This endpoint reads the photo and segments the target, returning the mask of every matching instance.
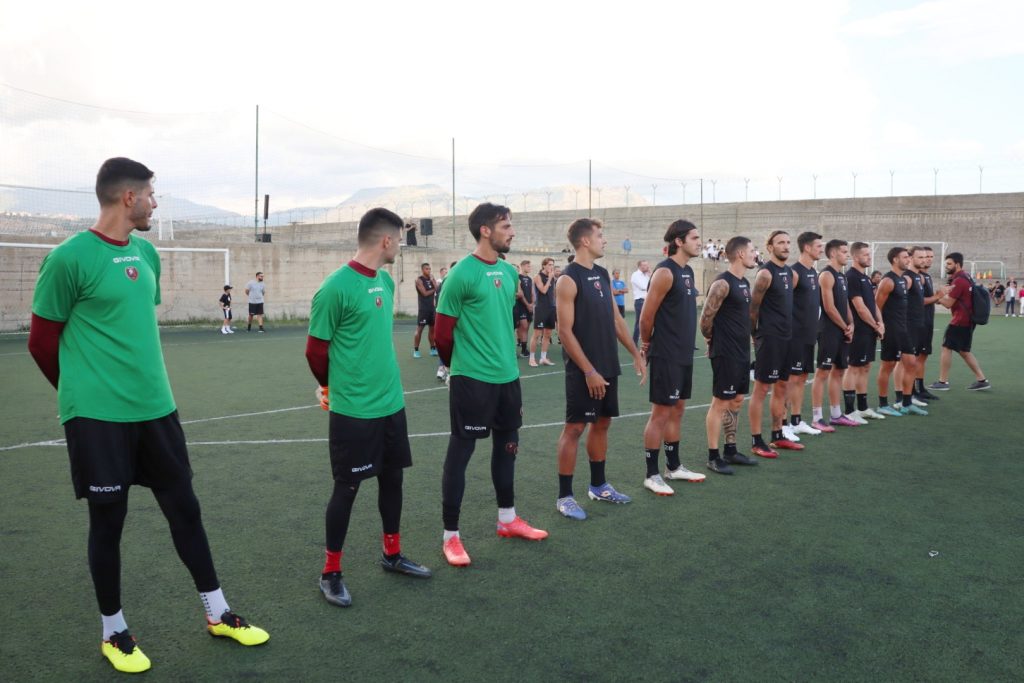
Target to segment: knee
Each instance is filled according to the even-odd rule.
[[[498,446],[497,451],[503,454],[514,458],[518,452],[518,431],[515,430],[507,432],[494,432],[494,439],[495,445]]]

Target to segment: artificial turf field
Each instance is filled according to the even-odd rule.
[[[807,449],[725,477],[706,471],[704,417],[712,383],[707,359],[696,359],[693,397],[683,422],[682,462],[710,477],[703,484],[674,483],[675,497],[658,498],[642,489],[646,388],[637,388],[627,363],[620,387],[621,418],[611,425],[608,478],[635,502],[619,507],[585,500],[588,471],[581,448],[575,492],[590,516],[584,523],[566,520],[553,509],[557,491],[554,449],[564,411],[562,367],[523,368],[524,421],[517,467],[517,511],[551,536],[541,543],[495,537],[488,441],[480,444],[468,472],[461,533],[474,564],[462,570],[447,566],[441,556],[440,476],[447,440],[447,393],[434,377],[434,358],[410,359],[412,325],[398,322],[394,331],[405,389],[415,465],[405,473],[403,552],[435,570],[428,582],[383,573],[377,565],[381,539],[374,481],[366,482],[356,503],[342,564],[355,605],[343,610],[325,603],[316,586],[323,559],[323,513],[331,486],[326,440],[327,417],[313,402],[314,383],[304,360],[305,328],[273,328],[265,335],[222,336],[213,329],[167,329],[163,334],[167,366],[190,447],[196,487],[223,589],[231,607],[272,633],[268,645],[252,649],[205,635],[201,604],[173,549],[164,520],[147,489],[133,488],[122,548],[124,610],[132,631],[153,663],[146,680],[669,680],[1020,680],[1024,666],[1024,505],[1024,461],[1019,420],[1024,412],[1024,377],[1019,363],[1024,321],[999,317],[976,331],[975,350],[995,388],[984,393],[963,390],[972,378],[960,359],[954,359],[952,386],[926,417],[904,417],[803,440]],[[26,352],[24,334],[0,337],[0,374],[8,393],[0,419],[0,603],[3,611],[0,680],[109,680],[117,676],[99,654],[100,625],[86,561],[86,505],[73,497],[63,445],[13,446],[61,439],[54,394]],[[929,365],[929,382],[937,376],[937,355]]]

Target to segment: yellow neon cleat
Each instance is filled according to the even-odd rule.
[[[117,671],[128,673],[141,673],[151,668],[151,663],[149,659],[137,645],[134,637],[130,635],[128,631],[124,630],[113,634],[110,639],[101,643],[101,652],[110,662]]]
[[[243,617],[226,610],[221,616],[220,621],[215,623],[208,622],[207,629],[212,636],[229,637],[246,646],[253,646],[266,643],[270,636],[266,631],[256,626],[249,624]]]

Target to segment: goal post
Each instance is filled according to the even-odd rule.
[[[894,247],[903,247],[908,249],[914,246],[930,247],[936,255],[929,272],[934,280],[944,281],[946,277],[944,267],[944,263],[948,246],[947,242],[929,241],[868,241],[871,252],[871,269],[886,272],[890,267],[887,257],[887,252]]]

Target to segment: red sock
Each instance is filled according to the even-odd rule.
[[[325,550],[325,563],[323,573],[324,574],[341,571],[341,559],[344,551],[335,551]]]
[[[397,533],[393,534],[385,534],[383,536],[383,551],[385,555],[393,556],[400,553],[400,534]]]

